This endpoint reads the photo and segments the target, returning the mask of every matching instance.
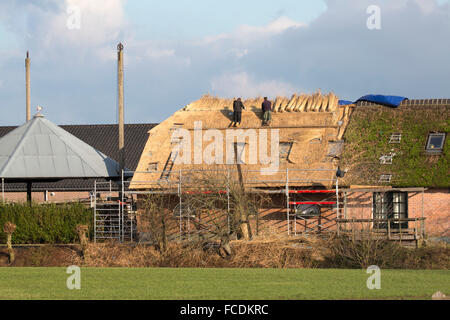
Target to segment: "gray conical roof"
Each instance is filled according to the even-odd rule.
[[[35,115],[33,119],[0,138],[0,178],[9,178],[37,179],[54,178],[82,178],[105,177],[119,177],[118,163],[71,134],[39,115]]]

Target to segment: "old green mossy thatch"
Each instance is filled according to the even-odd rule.
[[[386,184],[401,187],[427,187],[446,188],[450,186],[450,153],[448,136],[441,154],[430,154],[425,151],[429,132],[449,132],[450,124],[450,106],[401,106],[395,109],[386,106],[356,106],[344,136],[345,148],[342,158],[342,168],[349,168],[342,184],[349,185],[387,185],[378,182],[381,174],[392,174],[391,182]],[[380,157],[391,153],[395,154],[392,164],[380,164]],[[397,144],[389,143],[390,137],[393,133],[402,133],[401,142]]]

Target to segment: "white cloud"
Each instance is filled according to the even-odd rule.
[[[306,24],[300,23],[293,20],[287,17],[280,17],[267,24],[268,25],[258,26],[242,25],[233,32],[231,33],[225,33],[214,36],[205,37],[200,43],[210,43],[219,41],[224,40],[236,40],[253,41],[258,40],[264,37],[268,37],[280,34],[290,29],[294,29],[307,26]]]
[[[211,88],[214,94],[226,97],[237,97],[237,96],[249,98],[259,96],[269,96],[274,97],[278,95],[288,96],[297,91],[288,83],[282,81],[270,80],[266,80],[258,81],[256,80],[245,72],[241,72],[235,74],[227,73],[215,78],[211,82]]]
[[[75,1],[82,7],[81,30],[67,30],[65,7],[70,1],[47,0],[43,1],[29,1],[0,0],[0,21],[7,32],[24,42],[15,48],[4,46],[0,63],[3,82],[0,92],[3,103],[20,107],[23,103],[23,61],[26,49],[30,49],[32,61],[32,104],[43,104],[53,120],[59,123],[115,122],[116,86],[116,46],[119,41],[124,42],[125,50],[126,122],[160,121],[182,106],[212,90],[214,94],[230,97],[239,95],[247,97],[262,95],[289,95],[295,92],[312,92],[320,87],[323,92],[333,91],[342,98],[355,99],[369,93],[405,95],[411,98],[448,98],[450,41],[450,6],[448,2],[437,5],[435,0],[327,0],[327,11],[306,26],[283,16],[263,26],[242,26],[230,33],[199,39],[155,40],[150,33],[146,39],[136,39],[132,27],[124,13],[123,0],[95,1],[91,0]],[[382,10],[382,30],[371,31],[366,28],[366,7],[372,4],[379,5]],[[18,112],[1,121],[22,122],[23,115]],[[75,117],[70,110],[76,110]]]
[[[237,48],[233,48],[229,50],[230,54],[236,57],[237,58],[241,58],[249,54],[249,50],[245,48],[243,49]]]
[[[429,14],[433,12],[436,8],[437,2],[436,4],[435,0],[414,0],[423,11],[424,13]]]

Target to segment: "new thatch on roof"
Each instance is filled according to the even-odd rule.
[[[306,93],[293,94],[290,98],[284,97],[277,97],[273,103],[273,112],[334,112],[338,107],[338,97],[331,93],[324,95],[323,96],[320,90],[313,94],[304,94]],[[215,110],[228,109],[232,109],[234,99],[216,97],[209,95],[203,95],[200,99],[189,104],[182,110],[189,111]],[[244,106],[255,106],[259,107],[263,101],[262,97],[243,99]]]
[[[348,121],[349,108],[337,108],[337,98],[332,94],[328,94],[325,99],[319,92],[313,95],[296,95],[290,99],[279,97],[274,101],[274,109],[279,111],[273,114],[272,122],[270,127],[262,127],[262,113],[261,108],[262,98],[247,99],[243,101],[246,108],[242,114],[242,122],[239,128],[244,134],[254,132],[258,135],[263,130],[279,130],[279,141],[281,145],[289,145],[290,149],[286,158],[281,155],[280,164],[277,172],[269,176],[262,176],[260,169],[269,167],[269,165],[253,164],[249,161],[249,147],[251,143],[248,138],[244,147],[246,156],[241,166],[246,180],[252,182],[253,187],[284,186],[286,177],[286,168],[293,169],[318,169],[331,171],[303,172],[293,172],[289,174],[290,180],[299,180],[298,185],[330,185],[331,181],[335,175],[336,164],[328,154],[328,144],[339,140],[343,134]],[[237,128],[230,128],[232,117],[232,107],[233,99],[223,99],[207,95],[176,112],[170,117],[149,131],[149,137],[130,187],[136,189],[145,189],[154,188],[157,183],[167,178],[173,181],[177,180],[179,170],[217,168],[217,163],[209,165],[204,163],[194,165],[194,123],[200,121],[202,135],[208,129],[214,129],[226,137],[227,133]],[[172,135],[177,128],[185,129],[191,133],[191,164],[175,164],[167,170],[173,147]],[[214,142],[205,139],[203,143],[203,151]],[[225,152],[227,147],[225,137],[219,144]],[[267,132],[268,144],[271,140],[271,133]],[[165,171],[171,171],[167,176],[160,171]],[[260,146],[256,148],[258,155]],[[226,162],[225,155],[222,163]],[[232,169],[236,165],[229,165]]]

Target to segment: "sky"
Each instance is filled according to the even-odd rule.
[[[164,1],[116,0],[1,0],[0,8],[0,125],[22,125],[25,120],[25,74],[24,61],[27,49],[31,58],[31,102],[33,114],[37,105],[42,105],[45,117],[58,124],[97,124],[117,122],[117,43],[124,43],[125,83],[125,122],[130,123],[149,123],[162,121],[181,108],[205,94],[227,97],[289,96],[294,93],[333,92],[342,99],[353,100],[370,93],[399,95],[411,98],[450,98],[450,5],[448,0],[319,0],[309,1],[291,0],[269,1],[168,0]]]

